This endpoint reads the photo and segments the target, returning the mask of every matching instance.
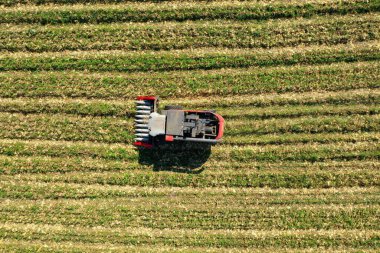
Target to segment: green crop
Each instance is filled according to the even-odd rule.
[[[309,17],[319,15],[332,15],[359,14],[379,11],[380,7],[377,1],[350,0],[352,1],[346,1],[334,2],[328,1],[320,3],[316,2],[312,2],[304,4],[293,3],[289,4],[278,3],[272,4],[264,4],[248,2],[240,2],[236,3],[224,2],[199,5],[198,3],[178,3],[176,8],[172,9],[172,3],[164,3],[160,5],[156,5],[151,3],[141,3],[118,5],[108,7],[103,5],[59,6],[29,7],[19,8],[17,7],[0,10],[0,23],[26,23],[49,24],[82,23],[102,23],[125,22],[150,22],[200,20],[211,20],[220,19],[246,21],[247,20],[262,20],[284,18]]]
[[[190,22],[178,24],[176,23],[140,24],[128,26],[118,24],[106,25],[94,25],[83,27],[79,25],[70,25],[39,27],[31,25],[12,26],[8,29],[0,30],[0,51],[21,51],[38,52],[76,50],[163,50],[212,47],[231,48],[267,48],[300,45],[332,45],[362,41],[368,41],[380,38],[380,20],[377,14],[364,15],[363,20],[358,20],[353,16],[345,16],[332,19],[328,18],[306,19],[302,22],[293,20],[286,22],[282,21],[261,24],[254,22],[243,24],[236,22]],[[151,40],[152,36],[157,39]]]
[[[221,50],[213,52],[205,49],[193,52],[186,50],[182,52],[170,53],[166,52],[160,53],[149,52],[137,53],[128,53],[112,51],[92,54],[91,52],[81,53],[23,54],[3,54],[0,58],[0,70],[4,71],[17,70],[42,71],[65,70],[116,71],[128,72],[145,71],[182,70],[204,69],[237,68],[250,67],[254,66],[261,67],[266,67],[282,65],[311,64],[322,64],[342,62],[374,61],[380,59],[380,52],[378,43],[362,43],[353,47],[349,47],[340,45],[332,48],[322,47],[304,47],[298,48],[295,52],[292,48],[276,49],[266,51],[262,50],[253,52],[249,52],[241,50]]]

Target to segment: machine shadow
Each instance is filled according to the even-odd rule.
[[[206,143],[184,142],[175,142],[171,143],[166,143],[156,148],[150,149],[139,148],[139,163],[146,165],[153,165],[153,171],[170,171],[179,173],[198,174],[205,169],[200,167],[207,161],[211,153],[211,148],[212,144]]]

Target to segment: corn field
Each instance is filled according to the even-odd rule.
[[[333,252],[380,252],[380,0],[190,0],[0,0],[0,252]],[[226,119],[223,143],[213,146],[209,154],[198,154],[204,161],[184,155],[182,150],[139,151],[132,146],[135,108],[134,100],[137,95],[158,95],[162,100],[161,105],[178,104],[187,109],[214,109]]]

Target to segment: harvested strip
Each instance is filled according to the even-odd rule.
[[[67,243],[59,243],[34,240],[33,241],[27,240],[22,240],[4,239],[0,245],[0,249],[3,249],[7,251],[11,250],[18,251],[36,252],[37,251],[42,253],[61,252],[70,252],[74,253],[79,252],[98,253],[111,252],[109,253],[120,252],[126,252],[149,253],[153,251],[156,252],[179,252],[183,253],[206,252],[214,252],[221,253],[219,252],[233,253],[250,252],[246,249],[238,248],[229,248],[225,249],[218,247],[219,248],[205,247],[181,247],[177,246],[173,247],[159,245],[159,246],[150,245],[148,246],[123,246],[105,243],[97,244],[99,243],[86,243],[76,242],[75,244]],[[269,248],[271,249],[261,249],[261,252],[270,253],[277,249]],[[295,251],[288,250],[285,252],[301,252],[297,248]],[[368,248],[367,252],[375,252]],[[352,247],[349,252],[355,252]],[[346,248],[344,253],[348,252]],[[307,252],[311,252],[309,249]],[[339,252],[338,250],[333,252]]]
[[[76,50],[163,50],[211,47],[236,48],[266,48],[303,45],[332,45],[380,39],[380,16],[376,14],[362,15],[359,20],[357,16],[346,16],[334,18],[323,18],[274,22],[259,24],[255,23],[217,22],[199,22],[151,24],[125,25],[92,25],[83,27],[79,25],[43,27],[27,26],[12,27],[0,31],[0,51],[21,51],[38,52]]]
[[[240,108],[255,107],[255,110],[261,111],[266,110],[270,110],[272,105],[273,107],[306,105],[310,106],[323,105],[352,105],[356,104],[371,105],[380,103],[380,89],[357,89],[353,90],[334,92],[306,92],[297,94],[291,93],[257,95],[253,97],[251,95],[232,96],[215,99],[212,97],[206,98],[180,99],[164,100],[159,104],[178,104],[190,109],[218,108],[223,111],[227,108]],[[68,98],[64,99],[48,98],[43,99],[27,98],[0,98],[0,111],[5,112],[18,113],[59,113],[98,116],[133,116],[135,109],[135,103],[129,100],[110,100],[88,99],[76,99]],[[265,109],[257,108],[259,107],[265,107]]]
[[[65,157],[69,156],[99,158],[110,160],[124,160],[136,158],[137,151],[130,145],[83,142],[49,141],[27,140],[11,140],[4,139],[0,141],[1,146],[0,153],[4,155],[11,156],[17,155],[26,156],[41,155],[55,157]],[[229,152],[247,152],[254,153],[267,152],[271,154],[281,152],[281,156],[290,151],[299,152],[313,151],[331,152],[333,148],[335,153],[343,148],[346,151],[352,151],[358,148],[362,150],[376,150],[377,145],[371,145],[371,140],[376,144],[379,134],[375,133],[368,133],[364,134],[357,134],[351,135],[354,143],[341,142],[337,143],[325,144],[312,143],[306,144],[278,145],[256,146],[250,146],[238,147],[234,145],[226,145],[218,146],[213,148],[213,154],[228,157]],[[170,146],[166,148],[162,147],[161,154],[174,152],[173,147]],[[182,147],[190,151],[197,151],[197,146],[188,146]],[[363,135],[365,141],[359,142]],[[330,152],[329,157],[335,157]],[[177,148],[181,152],[181,148]],[[368,144],[368,149],[365,148]],[[174,155],[177,155],[177,151]]]
[[[194,247],[195,246],[208,246],[229,248],[236,247],[245,247],[266,248],[278,247],[297,248],[320,247],[329,248],[338,247],[374,247],[376,244],[376,239],[380,233],[372,230],[363,232],[359,230],[327,230],[317,231],[313,230],[277,231],[245,231],[213,230],[207,231],[207,235],[202,234],[206,231],[194,229],[185,229],[181,230],[177,229],[162,231],[155,229],[140,229],[130,228],[117,230],[106,228],[91,228],[79,227],[74,229],[59,225],[20,224],[16,223],[8,223],[0,225],[0,238],[5,239],[38,240],[42,238],[42,241],[66,242],[64,241],[88,243],[107,243],[127,245],[160,245],[175,246],[180,244],[184,246]]]
[[[27,140],[20,140],[4,139],[0,141],[1,154],[11,156],[15,155],[28,156],[39,155],[55,157],[66,157],[68,156],[81,157],[102,158],[112,160],[123,160],[129,157],[135,157],[137,153],[130,145],[127,146],[123,144],[113,144],[89,142],[54,141],[48,140],[44,141],[34,140],[29,141]]]
[[[162,229],[197,229],[201,230],[236,229],[246,230],[257,229],[276,229],[280,230],[291,229],[362,229],[375,230],[379,229],[379,205],[353,205],[343,206],[339,205],[317,206],[295,206],[291,208],[287,206],[271,208],[253,205],[248,208],[231,208],[227,205],[216,208],[214,202],[204,206],[200,209],[188,209],[184,206],[175,208],[167,208],[160,205],[160,201],[147,202],[145,206],[133,206],[130,200],[96,200],[64,200],[57,200],[33,201],[25,200],[3,201],[0,205],[0,219],[1,223],[10,222],[70,226],[70,225],[91,227],[100,226],[108,228],[144,227]],[[140,219],[142,213],[146,214],[145,219]],[[231,219],[235,221],[230,223]]]
[[[108,161],[106,162],[99,159],[89,159],[81,158],[69,160],[66,158],[56,158],[35,156],[27,157],[12,157],[11,159],[8,157],[0,156],[0,163],[1,165],[0,174],[9,174],[32,173],[42,173],[57,172],[61,173],[77,171],[95,171],[99,172],[114,171],[118,171],[122,172],[128,170],[144,169],[144,167],[136,163],[128,163]],[[137,158],[137,154],[135,157],[129,157],[129,160],[134,160]]]
[[[185,107],[196,108],[200,109],[205,106],[209,107],[228,108],[233,108],[259,107],[281,106],[302,105],[309,105],[332,104],[336,105],[362,103],[365,104],[376,104],[380,103],[380,89],[375,88],[371,89],[357,89],[342,91],[325,91],[303,92],[297,92],[266,94],[261,94],[247,95],[231,95],[227,97],[218,97],[212,96],[207,98],[203,97],[172,99],[168,98],[161,102],[165,104],[179,104]],[[352,69],[356,69],[357,73],[361,71],[353,65],[349,64]],[[323,67],[319,71],[319,75],[323,75]],[[339,75],[336,71],[333,75]],[[313,67],[313,69],[317,69],[320,67]],[[287,74],[283,73],[281,74],[284,76]],[[346,64],[340,64],[343,66]]]
[[[59,198],[53,196],[50,200],[46,198],[46,204],[58,204],[63,202],[65,197],[74,205],[82,200],[103,203],[112,202],[112,197],[125,203],[130,200],[133,204],[130,209],[141,209],[148,203],[159,203],[157,207],[161,207],[167,209],[171,206],[177,209],[204,209],[204,205],[215,205],[215,209],[225,209],[229,204],[233,210],[242,210],[242,206],[248,206],[258,208],[267,208],[268,204],[277,207],[285,208],[290,206],[296,208],[302,207],[312,209],[317,209],[318,207],[335,206],[348,207],[355,206],[378,205],[380,200],[378,193],[380,192],[373,187],[369,187],[366,191],[359,191],[360,187],[336,189],[277,189],[255,188],[238,188],[234,189],[216,188],[203,188],[203,189],[187,187],[181,188],[176,188],[162,187],[158,188],[146,187],[116,186],[88,185],[53,183],[28,182],[21,180],[12,180],[7,184],[1,181],[1,184],[7,192],[12,192],[11,185],[16,183],[15,192],[26,193],[30,190],[33,193],[37,194],[41,197],[45,196],[50,197],[42,191],[46,189],[54,195],[59,194],[58,190],[50,187],[57,187],[62,191]],[[32,203],[37,203],[45,199],[31,199],[32,194],[29,194],[27,199],[22,197],[10,200],[13,204],[28,205]]]
[[[164,52],[132,52],[114,51],[94,52],[90,51],[84,52],[42,53],[5,53],[0,56],[0,71],[23,70],[35,71],[56,70],[122,71],[134,72],[139,71],[157,71],[180,70],[234,68],[253,67],[251,66],[265,67],[284,65],[309,64],[326,64],[340,62],[374,61],[380,59],[380,46],[377,40],[370,43],[359,43],[348,46],[342,45],[329,47],[323,46],[299,47],[264,50],[247,51],[243,50],[213,50],[209,49],[195,50],[188,50]]]
[[[347,105],[342,106],[340,105],[334,105],[330,106],[326,105],[310,106],[292,106],[288,107],[280,106],[274,106],[267,108],[246,108],[243,112],[235,110],[237,108],[221,109],[216,108],[223,116],[226,120],[233,119],[253,119],[284,118],[288,118],[306,116],[311,115],[315,116],[330,115],[342,115],[340,116],[349,115],[372,115],[380,113],[380,106],[376,105],[371,106],[367,105],[356,104],[354,105]]]
[[[306,103],[319,104],[319,97],[328,96],[327,91],[338,91],[331,100],[342,103],[354,96],[359,96],[368,91],[367,96],[372,97],[378,97],[379,93],[378,89],[369,89],[359,92],[358,88],[380,88],[380,62],[342,63],[317,66],[294,66],[263,68],[229,69],[202,71],[197,70],[180,72],[144,73],[125,74],[108,72],[102,73],[94,73],[70,71],[62,72],[0,72],[0,96],[9,98],[22,97],[34,97],[38,98],[47,97],[95,98],[132,99],[141,94],[160,94],[160,97],[180,97],[185,104],[198,107],[206,105],[219,107],[248,105],[259,106],[275,105],[274,100],[281,100],[281,95],[272,94],[258,95],[263,93],[274,92],[278,93],[286,92],[284,102],[278,102],[278,106],[288,103],[300,104],[307,96],[297,94],[298,92],[309,91],[309,95]],[[111,105],[100,105],[102,109]],[[352,92],[350,97],[346,96],[348,92]],[[223,98],[217,97],[214,95],[223,95]],[[176,99],[166,103],[180,101]],[[310,91],[320,91],[316,94]],[[130,102],[128,106],[133,106]],[[115,105],[117,109],[120,105]],[[191,101],[188,97],[192,97]]]
[[[141,196],[131,194],[126,198],[117,197],[117,202],[110,198],[90,199],[48,199],[44,200],[14,199],[6,201],[0,207],[7,210],[11,208],[24,209],[36,205],[41,205],[45,204],[47,208],[52,209],[56,206],[66,202],[66,206],[74,206],[83,210],[83,207],[96,205],[97,202],[101,208],[109,204],[111,210],[116,208],[125,208],[131,210],[136,210],[143,209],[147,203],[158,203],[149,208],[152,210],[170,210],[171,205],[175,210],[195,210],[202,211],[207,209],[208,212],[225,210],[229,207],[233,211],[237,213],[250,212],[250,208],[259,209],[268,209],[267,203],[275,205],[272,209],[289,209],[290,206],[295,209],[300,209],[315,210],[327,208],[335,210],[340,208],[365,207],[369,204],[365,201],[360,201],[360,196],[354,196],[355,191],[347,192],[344,187],[342,191],[349,195],[348,197],[344,194],[338,194],[331,196],[335,192],[327,191],[331,193],[316,194],[320,189],[307,189],[301,198],[295,196],[294,192],[301,192],[306,189],[270,189],[271,195],[263,194],[264,189],[255,188],[238,189],[230,195],[219,194],[220,188],[193,189],[199,192],[202,190],[211,191],[218,194],[209,196],[208,194],[197,194],[189,192],[189,188],[178,188],[179,191],[187,192],[187,194],[182,194],[176,195],[172,188],[168,193],[168,188],[164,188],[158,191],[162,194],[158,196],[152,194]],[[378,196],[369,194],[369,197],[378,202]],[[280,203],[280,196],[285,198],[286,203]],[[206,206],[215,206],[213,210],[208,210]],[[334,204],[338,199],[342,199],[342,203]],[[285,197],[285,192],[290,192],[290,197]],[[243,197],[236,194],[241,191],[243,192]],[[358,204],[349,203],[350,199]],[[59,209],[66,210],[65,206]],[[251,193],[260,192],[258,195]],[[167,201],[162,201],[165,197]],[[219,198],[221,202],[218,206]],[[130,205],[125,205],[130,201]],[[127,229],[129,224],[125,224]],[[317,199],[312,200],[313,196]],[[231,206],[227,205],[230,201]],[[315,193],[309,195],[309,192]],[[162,193],[166,191],[166,195]],[[20,208],[16,207],[20,204]],[[129,187],[136,189],[136,187]]]
[[[354,143],[346,142],[337,142],[325,144],[314,143],[283,145],[249,146],[222,145],[213,148],[211,158],[218,164],[222,160],[231,162],[234,160],[239,162],[246,161],[277,161],[281,160],[296,161],[309,161],[313,162],[331,159],[343,160],[362,159],[369,159],[378,157],[378,146],[377,139],[360,142],[360,134]],[[132,145],[114,144],[109,145],[105,144],[93,144],[86,142],[61,142],[43,141],[1,140],[0,153],[9,156],[19,155],[24,156],[43,155],[41,156],[64,157],[70,156],[77,157],[83,157],[100,158],[110,160],[135,161],[138,151],[134,149]],[[171,146],[163,147],[159,150],[151,151],[140,151],[140,155],[146,162],[159,164],[167,159],[167,162],[180,162],[174,157],[181,157],[188,156],[196,161],[201,160],[210,156],[204,157],[206,154],[200,155],[205,150],[200,150],[195,146],[186,145],[181,147]],[[189,159],[184,159],[184,162]]]
[[[123,101],[114,101],[114,103],[106,101],[67,99],[66,100],[60,99],[4,99],[0,99],[0,112],[31,114],[40,113],[52,113],[75,114],[85,116],[104,116],[133,117],[136,111],[135,106],[131,101],[121,102]],[[380,101],[380,96],[378,97],[374,94],[368,95],[368,97],[360,97],[364,103],[356,104],[354,100],[350,105],[325,105],[321,104],[317,105],[299,106],[295,105],[284,107],[283,105],[279,106],[266,107],[262,108],[252,108],[246,107],[244,111],[236,111],[236,107],[228,108],[220,108],[216,107],[211,104],[210,107],[214,108],[226,119],[237,119],[241,118],[252,119],[280,118],[297,117],[311,115],[342,115],[340,116],[358,114],[362,115],[369,114],[378,114],[380,109],[376,104],[374,97]],[[191,107],[187,109],[203,109]]]
[[[247,135],[239,136],[225,136],[223,139],[223,143],[233,145],[256,145],[281,144],[304,143],[324,143],[347,142],[368,141],[372,141],[376,142],[380,141],[380,134],[373,132],[367,132],[365,133],[329,133],[307,134],[298,133],[286,134],[278,134],[258,135],[245,136]]]
[[[131,101],[116,101],[77,99],[32,99],[22,98],[18,99],[10,98],[1,99],[0,97],[0,111],[3,112],[15,113],[32,114],[40,113],[65,114],[73,114],[85,116],[107,116],[128,117],[132,117],[135,112],[135,104]]]
[[[38,155],[59,156],[60,154],[76,156],[96,157],[108,159],[125,159],[126,155],[130,153],[130,146],[123,144],[119,144],[95,143],[76,141],[78,142],[67,141],[31,140],[31,141],[19,139],[0,139],[1,148],[0,153],[7,155],[28,155],[26,156]],[[371,142],[378,142],[380,139],[380,133],[374,132],[365,132],[361,133],[334,133],[304,134],[299,133],[291,134],[274,134],[262,135],[240,136],[225,136],[223,139],[223,144],[232,145],[268,145],[312,143],[331,144],[338,142],[342,143]],[[59,149],[59,152],[55,152],[54,149]]]
[[[271,205],[298,205],[296,204],[309,205],[350,204],[379,204],[379,189],[370,187],[366,188],[314,189],[285,189],[251,188],[197,188],[159,187],[161,188],[121,186],[97,185],[88,185],[64,183],[46,183],[21,180],[17,178],[13,178],[6,181],[0,181],[1,188],[0,193],[0,198],[17,199],[81,199],[85,198],[90,199],[106,198],[109,199],[118,198],[139,199],[147,201],[147,199],[165,199],[165,202],[172,200],[171,203],[181,198],[181,203],[189,204],[195,202],[202,203],[211,202],[226,203],[240,205],[247,203],[266,206]],[[176,198],[169,199],[168,196],[176,195]]]
[[[379,157],[379,153],[369,150],[361,151],[359,147],[354,150],[335,150],[326,148],[322,151],[318,150],[311,154],[309,149],[303,153],[297,150],[294,155],[287,155],[281,158],[281,151],[263,152],[257,153],[248,159],[246,157],[236,158],[236,154],[246,155],[248,150],[237,152],[230,151],[224,158],[227,162],[220,163],[217,158],[221,154],[217,154],[211,158],[199,168],[187,169],[179,163],[166,163],[162,160],[168,159],[168,155],[155,161],[145,161],[139,165],[136,161],[137,155],[128,157],[125,162],[115,161],[108,161],[101,159],[94,159],[86,158],[67,160],[67,157],[63,158],[59,157],[47,157],[35,155],[30,157],[16,156],[0,156],[0,162],[2,166],[0,170],[0,174],[11,174],[9,175],[28,173],[49,173],[53,172],[62,173],[79,171],[80,172],[105,172],[109,171],[114,172],[125,172],[138,170],[141,171],[152,171],[151,166],[146,166],[149,164],[153,165],[155,170],[175,170],[196,174],[205,170],[213,174],[244,173],[250,173],[260,171],[268,172],[293,171],[331,171],[336,172],[341,171],[377,169],[379,164],[370,159],[375,159]],[[360,157],[362,164],[359,165],[353,158]],[[314,162],[319,161],[329,161],[324,163],[312,164],[306,161]],[[347,160],[354,160],[347,162],[339,162],[343,157]],[[337,152],[332,155],[327,152],[333,152]],[[170,160],[175,160],[172,156]],[[227,161],[231,163],[229,167]],[[191,161],[195,163],[198,161]]]
[[[5,8],[0,9],[0,23],[26,23],[49,24],[82,23],[102,23],[125,22],[145,22],[152,21],[156,22],[169,21],[204,20],[224,19],[227,20],[262,20],[282,18],[307,17],[319,15],[338,15],[367,13],[380,11],[380,5],[375,1],[350,0],[352,1],[345,1],[321,3],[313,3],[301,4],[297,3],[283,4],[264,4],[248,2],[213,2],[205,4],[200,4],[196,2],[191,2],[163,3],[158,5],[154,3],[135,3],[112,5],[98,5],[48,6],[26,6]]]
[[[181,2],[177,0],[0,0],[0,5],[5,6],[12,6],[24,4],[27,5],[33,5],[54,4],[58,5],[69,4],[80,4],[78,3],[87,4],[110,4],[130,2],[136,2],[136,3],[140,2],[142,3],[147,2],[147,3],[151,2],[155,3],[166,2],[170,2],[173,4],[177,4]],[[266,3],[290,4],[294,4],[299,2],[296,0],[260,0],[259,3],[268,4]],[[327,3],[334,3],[336,0],[304,0],[303,3],[320,3],[318,4]],[[225,2],[225,0],[193,0],[189,2],[201,2],[199,3],[206,2]],[[240,0],[243,2],[258,2],[255,0]]]
[[[379,115],[368,116],[358,115],[354,115],[352,116],[327,116],[313,117],[309,116],[292,119],[293,118],[285,119],[249,120],[239,121],[228,121],[226,124],[226,136],[253,135],[259,135],[281,133],[281,134],[288,133],[340,133],[357,132],[380,131],[380,119]]]
[[[283,159],[279,158],[273,159],[274,154],[268,159],[256,159],[253,156],[250,162],[232,158],[225,162],[219,162],[214,158],[205,163],[199,168],[190,169],[179,165],[171,164],[163,167],[164,162],[158,160],[151,163],[154,171],[162,170],[182,172],[186,172],[190,174],[198,174],[206,169],[207,173],[224,175],[240,173],[241,174],[250,174],[260,172],[289,172],[293,173],[297,172],[328,171],[336,172],[351,171],[365,171],[367,170],[378,171],[380,165],[374,160],[371,161],[367,151],[367,160],[361,159],[360,163],[354,160],[350,161],[333,161],[331,157],[325,161],[316,163],[317,161],[305,162],[305,157],[291,159],[289,155]],[[67,160],[68,158],[35,156],[29,157],[11,156],[13,157],[0,156],[0,161],[3,167],[1,168],[0,174],[46,173],[54,172],[58,173],[77,172],[131,172],[136,171],[136,173],[143,171],[148,172],[152,170],[152,166],[147,166],[149,163],[139,164],[135,162],[113,161],[108,161],[101,159],[91,159],[87,158]],[[318,155],[323,156],[317,152],[314,156]],[[259,155],[263,156],[263,152]],[[346,158],[349,155],[345,154]]]
[[[102,253],[106,251],[111,253],[118,252],[126,252],[149,253],[153,251],[156,252],[174,252],[189,253],[200,252],[198,253],[207,252],[214,252],[218,253],[222,252],[231,253],[247,253],[252,251],[252,249],[240,248],[202,247],[181,247],[177,246],[173,247],[160,245],[158,246],[151,245],[147,246],[123,246],[111,244],[81,243],[76,242],[75,244],[50,242],[35,240],[31,241],[25,240],[17,240],[5,239],[0,246],[0,249],[19,251],[35,252],[36,251],[43,253],[58,252],[83,252],[94,253],[98,252]],[[267,253],[278,252],[297,253],[301,252],[310,253],[314,252],[319,253],[322,248],[292,249],[286,249],[286,252],[281,248],[275,248],[261,248],[259,252]],[[329,252],[334,253],[357,253],[357,248],[342,247],[337,249],[329,249]],[[362,246],[361,250],[364,250],[369,253],[376,253],[378,250],[371,248],[363,248]]]
[[[206,206],[213,205],[215,209],[223,210],[228,206],[235,211],[245,210],[241,207],[258,207],[267,208],[269,204],[274,207],[286,207],[297,208],[301,207],[317,209],[318,207],[333,206],[357,206],[376,205],[380,204],[380,200],[377,192],[371,192],[361,193],[356,191],[346,192],[347,196],[343,194],[332,193],[328,194],[322,193],[316,193],[322,189],[308,189],[308,191],[313,190],[311,194],[305,193],[300,196],[293,194],[294,190],[302,191],[302,189],[272,189],[275,191],[270,194],[256,193],[265,190],[265,188],[236,188],[228,194],[220,190],[223,188],[176,188],[180,193],[178,194],[172,190],[168,191],[168,187],[156,188],[161,189],[159,193],[147,192],[140,192],[138,187],[122,186],[67,184],[69,187],[61,183],[52,183],[30,182],[22,180],[13,180],[11,184],[0,183],[4,187],[2,196],[11,197],[8,201],[18,203],[21,205],[30,204],[26,199],[38,202],[45,200],[47,204],[55,204],[60,203],[65,199],[74,205],[81,200],[89,200],[98,201],[102,203],[115,201],[126,202],[128,200],[134,204],[129,208],[134,209],[141,209],[149,203],[157,203],[156,208],[161,208],[168,209],[172,207],[176,209],[181,209],[204,210]],[[99,191],[98,189],[106,189],[110,187],[116,189],[131,188],[135,191],[122,192],[124,191]],[[201,193],[202,191],[214,193],[211,195]],[[290,191],[290,195],[285,195],[286,190]],[[57,188],[53,188],[47,189],[48,186]],[[52,196],[45,195],[49,192]],[[239,191],[243,195],[238,195]]]
[[[48,140],[89,141],[93,141],[113,143],[131,143],[133,136],[133,124],[132,120],[123,120],[118,118],[102,117],[88,117],[36,114],[25,115],[19,114],[0,113],[0,125],[3,130],[0,134],[0,138],[35,139]],[[295,133],[342,133],[355,132],[359,131],[364,132],[379,131],[379,122],[380,118],[378,114],[376,115],[331,116],[322,116],[318,117],[308,116],[304,117],[284,119],[283,118],[262,120],[231,120],[226,123],[226,137],[231,136],[276,134]]]
[[[321,172],[314,171],[306,172],[299,170],[292,171],[292,169],[272,172],[230,173],[226,174],[220,173],[199,174],[199,173],[182,173],[174,174],[171,168],[166,168],[167,172],[161,171],[160,173],[154,172],[140,172],[135,170],[130,173],[122,173],[104,172],[100,173],[92,172],[68,172],[64,174],[59,173],[39,174],[22,174],[18,175],[19,179],[41,182],[49,182],[74,183],[86,185],[97,184],[105,185],[136,186],[144,187],[148,186],[155,187],[194,187],[198,188],[211,187],[235,187],[239,188],[243,187],[297,188],[328,188],[333,187],[337,188],[344,187],[379,187],[380,177],[378,170],[379,166],[377,165],[367,170],[357,170],[338,172],[325,171]],[[14,178],[14,174],[10,176],[2,175],[3,180]],[[180,170],[175,171],[180,173]],[[186,170],[181,171],[186,172]]]
[[[132,128],[132,124],[127,125],[125,120],[108,118],[82,117],[75,116],[49,115],[38,114],[34,115],[11,114],[5,113],[0,113],[0,125],[2,130],[0,133],[1,138],[39,139],[62,140],[82,140],[108,142],[123,142],[131,140],[133,136]]]

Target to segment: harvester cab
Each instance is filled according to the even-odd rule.
[[[220,142],[223,135],[224,124],[224,120],[222,116],[210,110],[183,110],[181,106],[167,106],[159,113],[158,108],[159,98],[155,96],[138,96],[136,103],[135,128],[135,136],[136,134],[134,145],[136,146],[148,148],[159,145],[166,142],[183,141],[200,142],[214,144]]]

